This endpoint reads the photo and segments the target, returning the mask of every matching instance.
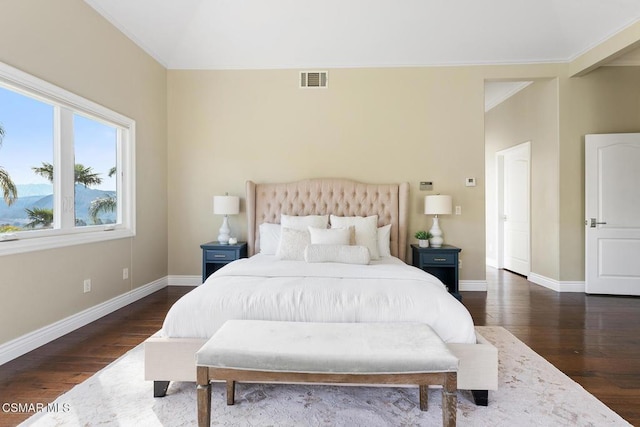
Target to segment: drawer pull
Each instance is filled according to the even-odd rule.
[[[447,259],[445,258],[434,258],[434,261],[447,261]]]
[[[226,255],[222,254],[216,254],[215,253],[214,258],[226,258]]]

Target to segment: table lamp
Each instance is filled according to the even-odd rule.
[[[433,214],[434,215],[432,228],[429,230],[433,237],[430,240],[430,246],[437,248],[441,247],[444,241],[442,231],[439,226],[438,215],[447,215],[452,213],[452,197],[447,195],[426,195],[425,200],[424,213],[428,215]]]
[[[224,215],[223,222],[219,230],[218,241],[221,244],[228,244],[230,237],[230,229],[228,223],[228,215],[234,215],[239,213],[239,197],[235,196],[229,196],[227,192],[225,196],[214,196],[213,203],[213,210],[214,214]]]

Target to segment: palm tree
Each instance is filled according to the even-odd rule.
[[[27,213],[30,220],[25,226],[29,228],[35,228],[38,226],[45,227],[49,227],[53,222],[53,210],[51,209],[39,208],[35,207],[32,209],[25,209]]]
[[[112,196],[102,197],[92,200],[89,209],[89,213],[94,223],[98,225],[98,214],[101,212],[114,212],[117,206],[117,199]]]
[[[103,179],[99,177],[99,173],[95,173],[91,167],[85,167],[84,165],[77,163],[74,168],[74,178],[75,184],[81,184],[87,187],[101,184]],[[96,225],[99,221],[98,214],[101,212],[113,212],[116,208],[116,198],[111,196],[99,198],[92,201],[89,209],[89,213]],[[53,183],[53,165],[43,161],[41,167],[32,167],[32,170],[37,174],[45,178]],[[112,167],[108,173],[109,177],[113,176],[116,172],[116,168]]]
[[[18,198],[17,188],[6,170],[0,166],[0,187],[3,193],[3,197],[6,204],[9,206]],[[0,124],[0,147],[5,134],[5,130]]]
[[[92,201],[89,209],[89,213],[91,216],[94,223],[97,224],[99,220],[98,215],[101,212],[115,212],[117,205],[117,201],[116,197],[112,196],[108,196],[104,197],[98,198]],[[108,176],[111,177],[116,174],[117,170],[115,166],[109,169]]]
[[[102,178],[99,177],[99,173],[95,173],[91,167],[85,167],[84,165],[77,163],[74,167],[74,180],[76,184],[81,184],[86,187],[94,185],[98,185],[102,183]],[[32,167],[32,170],[37,174],[45,178],[53,183],[53,165],[43,161],[41,167]]]

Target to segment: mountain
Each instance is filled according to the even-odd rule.
[[[8,224],[18,226],[23,226],[29,222],[28,215],[26,209],[40,208],[43,209],[52,209],[53,201],[52,186],[49,185],[48,193],[38,194],[46,190],[47,184],[31,184],[27,185],[17,185],[19,196],[10,207],[0,199],[0,225]],[[88,188],[77,184],[75,187],[76,211],[76,221],[81,221],[87,224],[94,224],[88,212],[92,201],[98,198],[115,196],[115,191],[106,191]],[[114,223],[116,220],[116,212],[109,212],[107,213],[101,213],[99,216],[103,223]]]

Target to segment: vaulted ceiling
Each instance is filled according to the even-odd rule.
[[[168,69],[244,69],[418,66],[568,62],[640,19],[640,0],[302,0],[84,0]]]

